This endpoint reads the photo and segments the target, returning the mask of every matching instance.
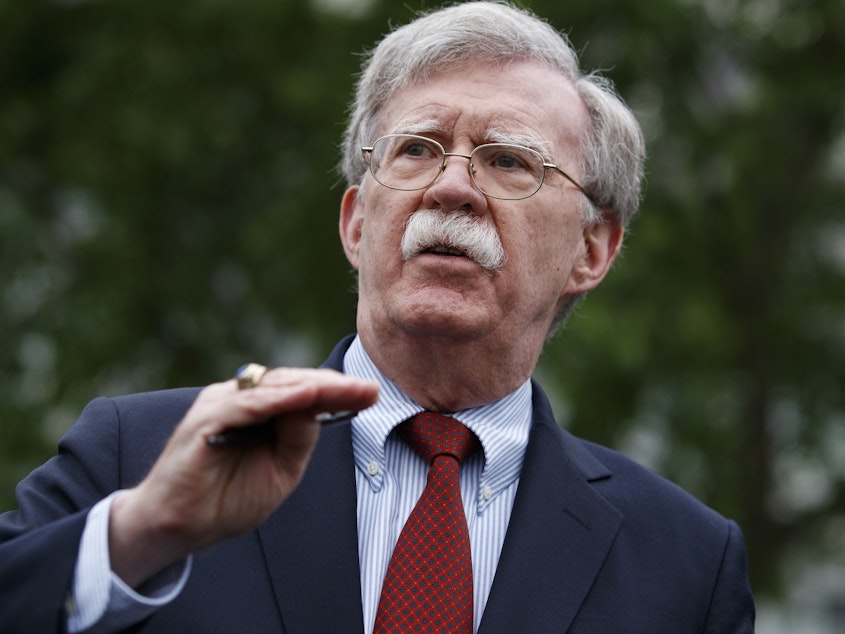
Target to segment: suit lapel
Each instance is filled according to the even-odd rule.
[[[363,630],[357,532],[356,493],[350,426],[346,424],[324,429],[303,481],[292,496],[258,529],[260,539],[286,634],[322,632],[360,634]]]
[[[589,482],[609,477],[610,473],[570,435],[557,427],[542,390],[534,383],[534,422],[511,518],[491,591],[478,634],[520,632],[563,632],[569,628],[603,564],[622,524],[622,515],[593,490]]]
[[[294,492],[258,530],[268,569],[286,634],[322,632],[362,634],[363,629],[357,531],[357,499],[350,424],[324,428],[303,480]],[[344,353],[353,339],[348,337],[337,345],[323,366],[341,371]]]

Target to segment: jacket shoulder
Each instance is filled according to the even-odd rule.
[[[690,579],[718,579],[720,568],[729,552],[739,568],[744,570],[744,541],[739,526],[702,502],[683,488],[619,452],[578,438],[578,443],[608,470],[610,476],[591,482],[593,489],[624,516],[623,528],[617,539],[617,553],[624,552],[635,562],[645,578],[645,569],[653,569],[659,575],[671,570],[676,571],[679,588]],[[653,544],[653,549],[646,548],[645,544]]]

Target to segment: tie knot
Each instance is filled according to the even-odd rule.
[[[480,444],[475,434],[454,418],[433,412],[422,412],[405,421],[399,428],[399,433],[404,441],[430,464],[436,456],[447,454],[455,457],[459,463],[479,448]]]

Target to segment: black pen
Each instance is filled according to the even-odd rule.
[[[207,438],[206,442],[209,446],[216,447],[241,446],[261,443],[270,441],[275,438],[275,422],[268,421],[243,427],[230,428]],[[356,411],[341,411],[332,413],[327,412],[316,415],[316,419],[321,425],[326,426],[348,421],[355,417],[359,413]]]

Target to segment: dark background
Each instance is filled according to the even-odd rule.
[[[338,337],[355,329],[353,280],[337,239],[336,218],[343,187],[335,170],[350,90],[362,53],[390,27],[437,3],[339,0],[43,1],[0,0],[0,393],[0,510],[14,508],[13,484],[53,453],[56,440],[93,396],[217,381],[245,361],[292,365],[319,363]],[[760,631],[832,632],[845,621],[845,214],[845,3],[822,0],[605,0],[577,2],[537,1],[523,3],[569,34],[587,68],[599,68],[615,82],[644,125],[650,153],[646,196],[615,270],[546,349],[537,374],[552,395],[560,421],[577,434],[622,449],[741,523],[748,542],[752,580],[761,608]]]

